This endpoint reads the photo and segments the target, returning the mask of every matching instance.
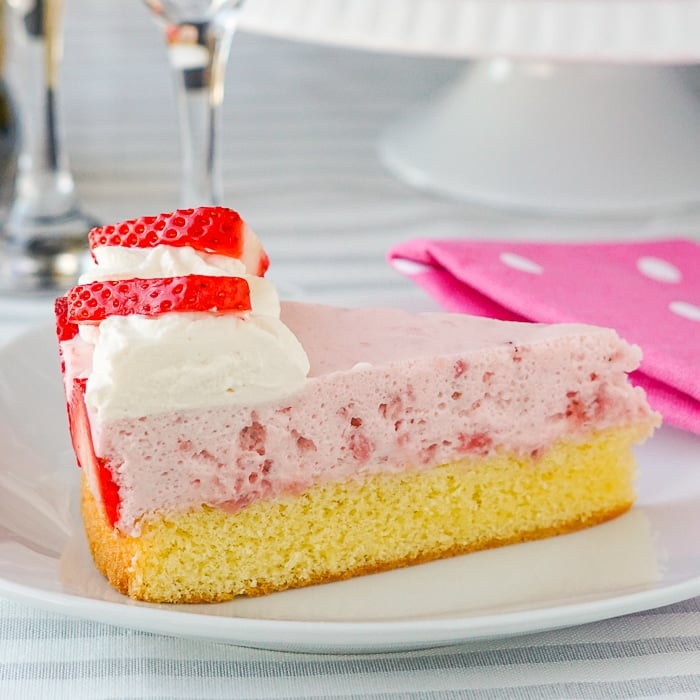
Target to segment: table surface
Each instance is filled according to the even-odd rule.
[[[412,237],[483,237],[579,239],[614,235],[623,238],[676,234],[699,235],[700,211],[623,219],[551,220],[498,213],[418,192],[391,177],[377,161],[376,139],[392,120],[458,74],[461,62],[377,54],[295,43],[241,33],[235,40],[228,74],[223,137],[225,203],[241,211],[263,240],[273,261],[270,277],[296,298],[347,305],[386,305],[435,310],[436,304],[385,262],[389,246]],[[700,697],[700,599],[572,629],[444,649],[362,657],[340,656],[330,665],[327,657],[262,651],[165,637],[64,617],[0,598],[0,698],[203,697],[420,697],[521,698]],[[139,2],[73,0],[67,4],[62,82],[63,132],[83,204],[104,222],[167,210],[177,206],[179,157],[173,87],[160,37]],[[5,342],[30,325],[50,318],[50,301],[0,298],[0,342]]]

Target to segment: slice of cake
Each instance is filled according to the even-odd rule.
[[[218,601],[340,579],[487,548],[565,533],[608,520],[628,510],[635,499],[633,445],[645,439],[659,422],[640,389],[630,386],[626,374],[637,367],[641,353],[608,329],[579,325],[537,325],[438,313],[414,315],[391,309],[342,309],[302,303],[279,303],[273,285],[262,277],[268,260],[257,239],[233,211],[204,208],[126,222],[91,234],[95,268],[55,306],[73,444],[84,475],[82,509],[88,540],[97,566],[117,589],[137,599],[165,602]]]

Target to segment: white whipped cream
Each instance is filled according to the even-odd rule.
[[[99,246],[92,251],[95,259],[91,267],[80,278],[81,284],[97,280],[116,280],[137,277],[146,278],[176,276],[191,274],[243,276],[250,271],[241,260],[222,255],[204,253],[188,247],[178,247],[163,244],[148,248],[132,248],[117,246]]]
[[[247,280],[250,288],[252,313],[279,316],[280,311],[278,295],[273,284],[267,280],[254,274],[249,274],[250,270],[243,261],[222,255],[203,253],[187,247],[178,247],[166,245],[159,245],[151,248],[129,248],[117,246],[101,246],[92,250],[96,260],[80,277],[79,284],[85,284],[95,281],[117,280],[135,278],[149,279],[163,277],[173,277],[193,274],[242,277]]]
[[[152,278],[199,274],[245,277],[249,284],[252,310],[246,314],[195,312],[174,312],[152,317],[137,315],[108,317],[98,325],[80,324],[79,331],[82,339],[94,345],[92,369],[86,388],[85,402],[104,419],[139,416],[157,412],[217,405],[251,403],[274,399],[294,392],[303,384],[309,369],[309,360],[299,341],[280,320],[280,302],[274,285],[266,279],[247,273],[244,262],[226,256],[202,253],[191,248],[161,245],[151,248],[98,247],[93,252],[98,263],[81,277],[80,283],[133,278]]]
[[[275,286],[269,280],[246,272],[246,267],[242,261],[227,256],[203,253],[187,247],[178,247],[166,245],[160,245],[150,248],[130,248],[115,246],[101,246],[92,250],[96,260],[79,278],[79,284],[85,284],[96,281],[104,281],[137,278],[146,279],[181,276],[189,274],[197,274],[215,276],[233,276],[245,278],[249,285],[252,313],[256,315],[264,315],[278,318],[280,314],[280,302]],[[96,345],[100,326],[81,324],[78,329],[81,337],[88,342]]]
[[[138,315],[109,317],[101,323],[99,337],[94,350],[92,372],[87,383],[86,404],[97,412],[102,420],[145,415],[160,412],[217,405],[252,404],[292,394],[304,384],[309,368],[308,358],[300,343],[287,327],[276,317],[250,315],[246,319],[233,314],[214,315],[204,313],[174,312],[151,318]]]

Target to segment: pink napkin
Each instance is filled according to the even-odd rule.
[[[645,388],[651,405],[660,412],[667,423],[700,434],[700,244],[684,239],[627,243],[555,244],[457,240],[433,240],[421,239],[400,244],[390,251],[389,258],[394,266],[428,291],[448,310],[508,320],[523,320],[543,322],[580,322],[612,327],[625,339],[640,346],[645,354],[640,369],[632,375],[633,382]]]

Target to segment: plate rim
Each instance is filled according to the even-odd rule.
[[[581,625],[665,606],[700,595],[700,569],[689,578],[662,586],[654,585],[643,590],[621,591],[616,595],[547,606],[545,601],[526,609],[480,615],[476,614],[437,615],[407,619],[363,620],[314,620],[211,615],[187,610],[187,606],[154,605],[133,600],[124,595],[121,601],[103,600],[64,591],[49,590],[9,580],[0,567],[0,594],[10,599],[56,613],[130,629],[192,639],[207,640],[239,646],[280,651],[339,654],[352,653],[365,654],[423,649],[531,634]],[[47,322],[31,326],[0,349],[0,368],[34,337],[48,335],[50,327]],[[85,534],[80,527],[77,535],[85,541]],[[61,556],[56,553],[56,564]]]
[[[361,654],[426,649],[494,639],[502,639],[572,627],[663,607],[700,595],[700,575],[676,584],[590,601],[482,616],[465,615],[408,620],[360,621],[329,620],[325,621],[270,619],[209,615],[183,610],[147,606],[127,598],[122,602],[85,598],[75,594],[42,590],[9,581],[0,573],[0,592],[8,598],[21,603],[33,604],[47,611],[118,627],[182,638],[213,641],[239,646],[279,651],[295,651],[304,653]],[[126,621],[123,614],[125,610],[139,611],[140,620],[136,622],[130,614]],[[285,641],[285,632],[298,632],[294,641]],[[529,618],[535,618],[537,624],[532,625]],[[373,635],[373,641],[367,641],[367,635]],[[88,610],[81,610],[87,600]],[[407,636],[412,631],[420,636]],[[269,637],[278,634],[276,641]]]

